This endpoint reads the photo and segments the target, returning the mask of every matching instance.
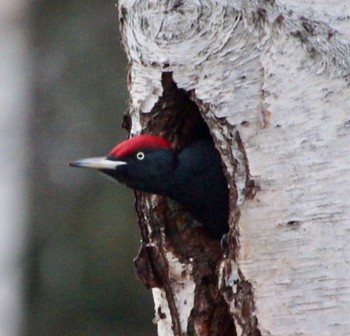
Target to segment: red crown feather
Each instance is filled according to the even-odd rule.
[[[171,148],[171,144],[165,139],[161,137],[147,134],[143,134],[126,140],[116,146],[110,151],[109,156],[119,157],[124,157],[141,149],[154,148]]]

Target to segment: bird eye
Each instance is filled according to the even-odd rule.
[[[137,159],[139,160],[143,160],[145,158],[145,154],[142,152],[138,152],[136,155]]]

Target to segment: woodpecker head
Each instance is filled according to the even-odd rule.
[[[88,168],[96,169],[112,177],[131,188],[151,193],[166,194],[169,183],[168,183],[176,164],[175,152],[168,141],[164,138],[152,135],[143,134],[124,141],[113,148],[107,156],[103,157],[90,158],[70,162],[69,165],[73,167]]]

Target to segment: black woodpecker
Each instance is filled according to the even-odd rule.
[[[144,134],[129,139],[114,147],[106,157],[89,158],[70,162],[70,166],[96,169],[112,177],[130,188],[149,193],[166,196],[178,202],[198,221],[205,227],[209,229],[213,237],[220,238],[228,231],[229,192],[221,161],[220,156],[214,145],[212,140],[198,140],[178,151],[173,149],[170,143],[164,138],[152,135]]]

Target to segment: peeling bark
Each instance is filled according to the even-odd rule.
[[[320,1],[292,3],[285,1],[234,1],[218,4],[212,1],[119,0],[120,25],[124,47],[130,62],[129,77],[130,105],[124,121],[132,136],[144,132],[163,135],[178,149],[197,137],[212,136],[221,155],[230,190],[230,233],[222,243],[210,238],[204,228],[184,227],[189,218],[178,204],[159,196],[136,193],[136,205],[142,237],[142,246],[135,263],[138,277],[153,293],[159,335],[345,335],[350,329],[348,315],[350,307],[349,287],[350,271],[347,233],[350,229],[350,126],[350,100],[349,77],[350,69],[349,25],[350,9],[343,0],[329,6]]]

